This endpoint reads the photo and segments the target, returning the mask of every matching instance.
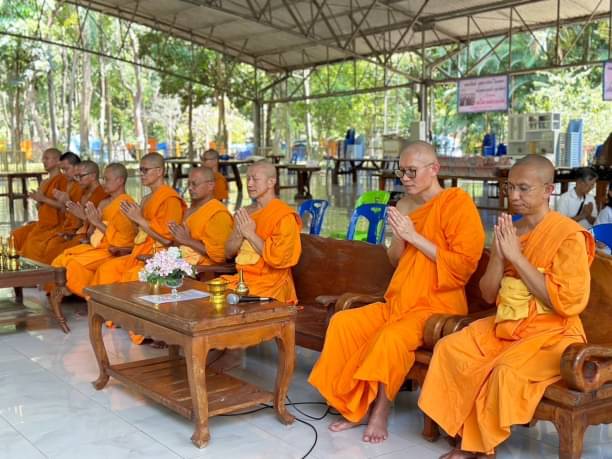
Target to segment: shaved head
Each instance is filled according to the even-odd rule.
[[[276,167],[271,163],[265,160],[259,160],[249,165],[248,169],[254,173],[257,171],[261,171],[267,178],[271,178],[276,179]]]
[[[190,169],[189,174],[189,175],[193,177],[196,176],[202,180],[207,180],[214,181],[215,179],[214,173],[213,170],[207,167],[201,166],[202,167],[197,167]]]
[[[109,172],[114,177],[123,179],[124,182],[127,181],[128,173],[126,168],[123,164],[117,163],[111,163],[106,166],[105,171]]]
[[[90,173],[95,174],[96,180],[99,179],[99,168],[98,164],[90,160],[81,161],[79,165],[83,172],[86,173]]]
[[[410,156],[414,155],[419,162],[425,163],[429,163],[437,161],[437,157],[434,146],[429,143],[422,141],[415,141],[417,142],[412,142],[405,146],[401,152],[400,159],[405,156]]]
[[[511,171],[515,171],[522,168],[530,169],[536,172],[537,176],[541,179],[543,184],[550,184],[554,182],[555,168],[551,161],[544,156],[535,154],[530,154],[520,159],[512,166]]]
[[[59,161],[62,154],[60,150],[56,148],[47,148],[43,153],[43,154],[47,154],[53,156]]]
[[[156,152],[151,152],[142,157],[141,162],[141,163],[145,163],[151,167],[155,167],[164,168],[164,159],[162,155]]]

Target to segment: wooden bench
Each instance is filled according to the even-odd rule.
[[[560,362],[562,380],[548,387],[534,414],[531,425],[540,420],[551,421],[556,428],[559,436],[559,459],[579,459],[582,455],[584,432],[589,425],[612,423],[612,257],[598,254],[591,266],[591,288],[589,302],[581,317],[587,337],[588,344],[573,344],[566,349]],[[429,346],[435,344],[441,337],[459,330],[475,320],[483,316],[482,312],[479,316],[443,316],[437,326],[437,331],[429,337]],[[423,436],[430,440],[435,440],[438,435],[438,427],[427,417]],[[485,315],[493,314],[495,310],[485,311]]]

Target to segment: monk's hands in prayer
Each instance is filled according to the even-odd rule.
[[[62,191],[58,190],[54,190],[53,193],[54,198],[58,201],[63,204],[67,203],[69,199],[69,196],[67,192]]]
[[[516,229],[512,221],[511,215],[506,213],[502,213],[497,222],[494,229],[496,243],[499,244],[497,248],[505,259],[514,264],[519,259],[523,256],[519,239]]]
[[[140,207],[135,203],[127,201],[123,201],[120,205],[121,211],[132,221],[140,226],[146,222],[142,214]]]
[[[412,221],[409,217],[402,215],[396,207],[389,207],[388,212],[388,220],[395,237],[406,242],[413,243],[414,239],[417,234],[416,230]]]
[[[169,229],[172,235],[174,240],[180,244],[187,245],[192,239],[189,230],[185,224],[178,224],[175,222],[169,222]]]
[[[28,196],[32,199],[40,203],[44,201],[45,195],[40,190],[37,190],[30,192]]]
[[[256,223],[251,217],[248,212],[245,208],[241,208],[236,212],[235,217],[235,225],[241,235],[246,238],[249,239],[256,234]]]
[[[85,220],[86,216],[85,211],[82,205],[69,200],[69,201],[66,202],[66,208],[68,212],[69,212],[81,220]]]
[[[85,214],[88,221],[94,226],[98,226],[102,224],[102,216],[101,211],[90,201],[86,203],[84,210]]]

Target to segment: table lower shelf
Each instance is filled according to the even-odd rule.
[[[41,307],[31,308],[10,299],[2,299],[0,302],[0,325],[4,325],[24,323],[28,323],[32,321],[48,321],[50,315],[48,311]]]
[[[107,371],[109,375],[146,396],[189,419],[193,419],[193,408],[185,360],[181,358],[160,357],[110,366]],[[208,417],[241,410],[261,404],[273,401],[274,397],[272,393],[263,390],[258,387],[226,374],[206,369],[206,381],[208,400]]]

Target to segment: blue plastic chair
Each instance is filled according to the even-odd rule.
[[[612,223],[608,223],[604,224],[594,225],[591,230],[597,242],[601,242],[605,244],[612,249]]]
[[[386,223],[387,210],[388,206],[383,204],[364,204],[354,209],[347,233],[347,240],[354,240],[358,218],[367,218],[369,225],[367,235],[367,242],[375,244],[383,243]]]
[[[314,235],[319,235],[322,228],[323,221],[329,204],[328,200],[314,199],[303,201],[299,207],[298,212],[302,220],[307,212],[311,215],[309,234]]]

